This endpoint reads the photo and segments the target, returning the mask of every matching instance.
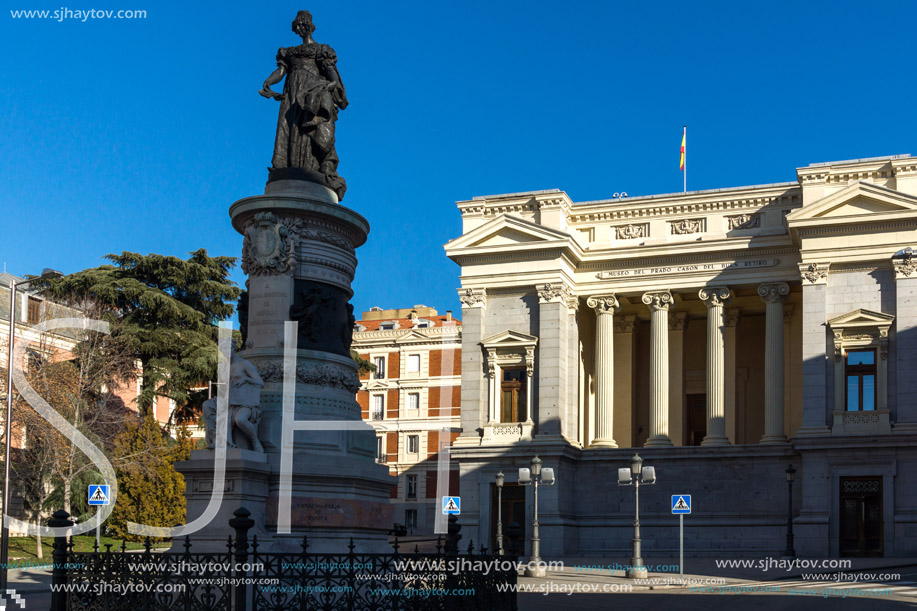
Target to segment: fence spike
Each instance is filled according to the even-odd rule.
[[[145,539],[144,544],[145,553],[149,554],[151,551],[152,546],[151,539],[148,535]]]
[[[187,535],[185,537],[184,545],[185,553],[186,555],[190,555],[191,542],[190,537],[191,536]]]
[[[442,550],[442,535],[438,535],[437,540],[436,548],[437,554],[441,554]]]
[[[105,544],[106,550],[105,554],[106,553],[109,554],[111,553],[112,544]],[[97,546],[94,547],[96,547],[96,551],[98,551]]]
[[[121,549],[121,554],[126,553],[126,541],[124,540],[122,540]]]
[[[398,554],[399,549],[400,545],[399,544],[398,538],[399,537],[395,536],[393,545],[392,546],[396,554]]]
[[[232,555],[233,551],[233,537],[230,535],[228,535],[227,540],[227,549],[229,554]]]
[[[308,542],[308,538],[307,535],[304,535],[302,541],[301,545],[302,549],[302,554],[305,555],[307,554],[308,546],[309,546]]]
[[[488,548],[486,547],[481,547],[479,551],[480,555],[486,555]]]
[[[251,546],[252,548],[252,553],[254,554],[257,552],[258,546],[257,534],[253,535]]]
[[[92,547],[94,552],[97,553],[99,552],[99,547],[98,542],[94,541]]]
[[[419,545],[417,544],[415,544],[415,548],[414,552],[415,554],[419,554]]]
[[[349,549],[350,555],[353,555],[354,553],[355,546],[353,538],[351,536],[348,547]]]
[[[468,550],[467,550],[469,555],[473,553],[474,548],[473,543],[473,539],[470,539],[469,542]]]

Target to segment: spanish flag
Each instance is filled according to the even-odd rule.
[[[686,126],[684,126],[683,135],[683,139],[681,144],[680,157],[680,170],[684,172],[685,166],[685,156],[686,134]]]

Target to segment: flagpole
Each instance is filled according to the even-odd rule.
[[[686,188],[686,171],[687,167],[686,146],[686,124],[683,129],[683,142],[685,143],[684,148],[685,148],[684,157],[683,179],[684,181],[684,192],[686,193],[687,189]]]

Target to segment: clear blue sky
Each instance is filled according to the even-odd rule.
[[[917,2],[893,1],[871,6],[850,2],[463,2],[274,2],[221,4],[87,1],[68,8],[146,9],[146,20],[13,20],[8,9],[58,9],[43,0],[14,0],[1,16],[3,86],[0,95],[0,193],[5,228],[0,257],[10,272],[21,275],[52,266],[68,273],[101,264],[101,255],[124,250],[180,255],[204,246],[212,254],[239,256],[242,239],[230,226],[227,209],[234,200],[262,192],[272,151],[278,104],[256,94],[273,67],[277,48],[298,43],[289,25],[300,7],[313,11],[317,41],[334,46],[351,104],[338,118],[339,169],[350,185],[344,203],[367,217],[372,228],[368,244],[360,249],[354,300],[355,310],[423,304],[458,312],[458,267],[444,256],[442,245],[460,234],[460,217],[453,202],[479,195],[549,188],[563,188],[576,201],[600,199],[622,190],[634,195],[680,191],[682,178],[677,166],[682,124],[688,124],[689,190],[795,180],[795,167],[815,162],[915,152],[917,83],[912,64]]]

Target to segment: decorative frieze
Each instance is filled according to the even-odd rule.
[[[482,308],[486,307],[486,289],[478,289],[464,288],[459,290],[459,297],[462,307],[466,307],[470,308],[475,307]]]
[[[633,223],[614,227],[616,239],[621,240],[631,239],[646,238],[649,236],[649,223],[644,223],[636,224]]]
[[[668,326],[670,331],[684,331],[687,325],[687,312],[673,312],[668,321]]]
[[[349,368],[329,363],[309,363],[296,366],[296,382],[302,384],[332,387],[342,389],[354,394],[360,389],[361,385],[357,373]],[[258,362],[257,367],[260,376],[266,382],[283,382],[283,364],[279,362]]]
[[[638,320],[635,315],[626,315],[622,316],[614,316],[614,333],[633,333],[638,323]]]
[[[706,219],[704,218],[697,219],[683,219],[669,222],[671,235],[683,235],[688,234],[701,233],[705,231]]]
[[[728,231],[735,230],[753,229],[760,227],[761,219],[760,214],[754,213],[747,213],[738,215],[725,217],[726,219]]]

